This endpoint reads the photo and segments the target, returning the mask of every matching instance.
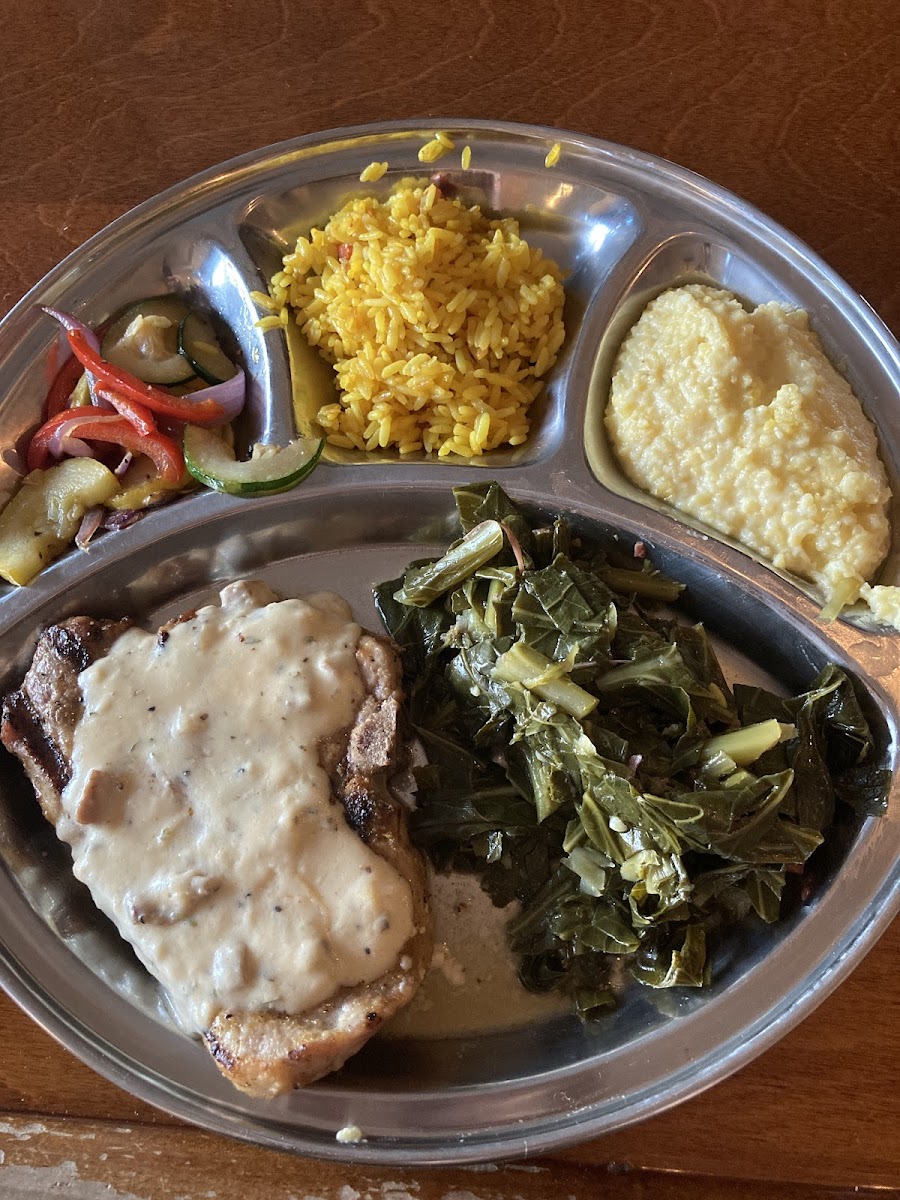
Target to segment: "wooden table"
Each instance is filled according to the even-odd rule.
[[[271,0],[94,1],[31,0],[4,6],[0,22],[0,313],[6,310],[59,259],[123,211],[191,173],[253,148],[318,129],[378,120],[451,114],[554,124],[651,151],[704,174],[754,203],[808,242],[900,333],[899,141],[900,29],[893,0],[814,0],[787,6],[782,0],[558,1],[444,0],[440,3],[334,0],[326,6]],[[252,1148],[189,1128],[131,1099],[63,1051],[5,998],[0,998],[0,1196],[185,1197],[461,1200],[592,1196],[678,1198],[840,1195],[876,1187],[900,1197],[900,924],[896,922],[851,978],[794,1032],[741,1073],[689,1103],[629,1129],[538,1161],[470,1170],[400,1170],[328,1165]]]

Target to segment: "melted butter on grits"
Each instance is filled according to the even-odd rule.
[[[615,366],[605,420],[612,445],[627,476],[642,489],[746,545],[778,567],[820,585],[834,611],[862,595],[880,618],[899,623],[900,607],[898,589],[866,586],[889,550],[889,488],[873,428],[850,387],[826,357],[805,312],[772,302],[748,312],[732,293],[696,284],[668,290],[649,304],[623,344]]]
[[[318,745],[350,727],[365,691],[354,655],[361,631],[343,600],[330,594],[279,602],[264,583],[237,583],[223,589],[220,606],[207,606],[161,635],[132,628],[79,677],[85,712],[75,730],[72,777],[64,793],[59,835],[72,845],[75,873],[168,993],[180,1021],[191,1030],[204,1031],[219,1011],[304,1013],[345,987],[376,979],[393,967],[414,930],[410,885],[350,829],[317,757]]]

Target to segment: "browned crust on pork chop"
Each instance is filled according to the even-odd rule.
[[[408,838],[404,806],[389,791],[388,779],[400,765],[401,672],[393,645],[368,633],[361,634],[355,654],[366,693],[351,728],[319,747],[319,757],[330,776],[334,797],[342,804],[348,822],[365,842],[409,882],[412,895],[415,932],[402,949],[394,966],[377,980],[347,988],[304,1014],[224,1011],[216,1016],[203,1037],[220,1070],[235,1086],[255,1096],[272,1097],[307,1084],[342,1066],[377,1030],[383,1022],[412,998],[429,963],[432,945],[424,863]],[[60,796],[68,780],[75,727],[84,711],[78,673],[104,654],[131,622],[74,617],[46,630],[39,639],[32,665],[20,689],[4,699],[0,741],[23,762],[47,819],[56,825],[62,813]],[[163,638],[175,622],[170,622],[159,631]]]
[[[0,730],[2,744],[20,759],[35,790],[45,817],[56,827],[61,815],[61,794],[69,780],[74,731],[83,710],[82,695],[78,680],[79,673],[107,653],[114,641],[133,624],[130,620],[100,620],[77,616],[45,630],[38,640],[31,666],[20,689],[4,698]]]

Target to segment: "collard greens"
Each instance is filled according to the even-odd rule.
[[[403,650],[410,718],[429,760],[417,773],[419,796],[412,832],[438,865],[477,870],[496,903],[522,902],[508,932],[526,987],[563,989],[586,1017],[613,1004],[612,964],[624,962],[636,980],[651,987],[702,986],[709,978],[708,946],[722,926],[753,913],[766,922],[778,920],[787,873],[799,873],[822,841],[839,801],[871,813],[885,806],[888,774],[874,765],[873,739],[848,677],[835,666],[826,667],[803,695],[786,699],[752,687],[729,688],[705,631],[647,611],[677,598],[681,588],[644,561],[614,566],[598,551],[580,543],[563,520],[534,529],[496,483],[455,489],[463,536],[437,561],[412,564],[403,578],[375,588],[383,623]]]

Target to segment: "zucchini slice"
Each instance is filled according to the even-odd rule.
[[[255,444],[250,460],[236,461],[233,450],[218,433],[210,429],[186,425],[183,446],[186,468],[195,478],[211,489],[233,495],[248,497],[273,494],[291,489],[310,473],[317,463],[324,447],[324,439],[303,438],[290,442],[285,448]]]
[[[198,483],[185,469],[182,479],[174,483],[160,479],[156,465],[144,455],[137,455],[120,480],[121,491],[105,502],[105,507],[116,510],[139,509],[148,507],[163,499],[181,491],[197,489]]]
[[[211,385],[222,383],[233,377],[238,368],[222,351],[212,327],[208,320],[192,310],[182,318],[178,330],[177,340],[179,352],[191,366],[194,373]]]
[[[0,514],[0,576],[15,585],[24,586],[72,544],[86,509],[109,501],[120,489],[119,481],[109,469],[93,458],[68,458],[44,470],[35,470],[25,477],[20,488]]]
[[[111,324],[101,342],[101,355],[107,361],[126,370],[144,382],[165,386],[184,382],[196,374],[194,367],[179,350],[179,333],[182,322],[190,311],[183,299],[173,295],[164,295],[145,299],[128,306]]]

